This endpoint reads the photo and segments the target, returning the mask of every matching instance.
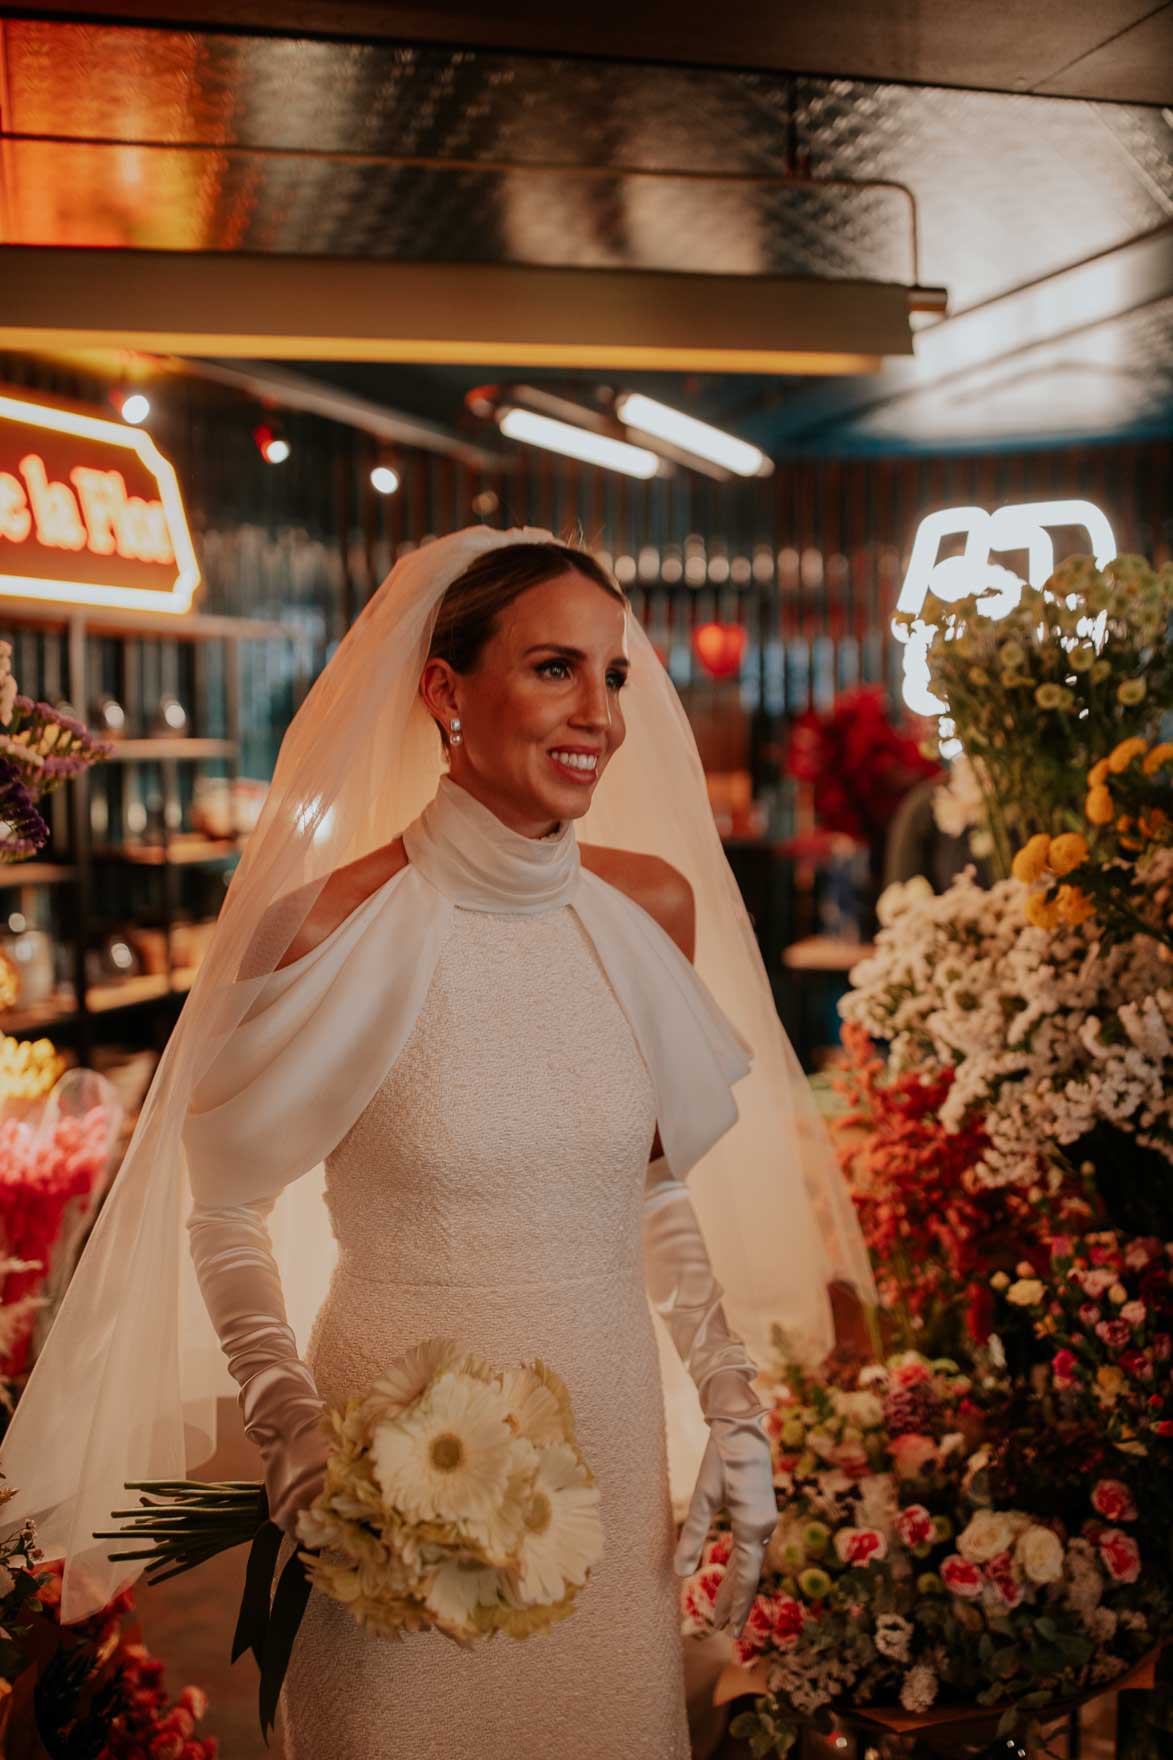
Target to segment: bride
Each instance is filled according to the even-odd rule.
[[[47,1557],[66,1556],[66,1620],[135,1574],[97,1557],[90,1538],[127,1478],[176,1477],[206,1457],[215,1388],[202,1303],[231,1373],[288,1557],[298,1513],[321,1487],[326,1446],[317,1419],[413,1344],[440,1333],[501,1364],[539,1355],[567,1382],[581,1447],[599,1482],[605,1549],[570,1617],[536,1638],[460,1648],[433,1630],[390,1644],[321,1594],[307,1604],[277,1711],[284,1760],[401,1754],[447,1760],[547,1754],[688,1760],[679,1589],[699,1561],[712,1516],[728,1510],[734,1545],[714,1616],[734,1634],[745,1624],[776,1515],[770,1447],[753,1381],[774,1320],[809,1354],[832,1342],[828,1288],[837,1277],[873,1294],[859,1232],[772,1007],[768,983],[707,809],[700,763],[677,698],[618,586],[593,557],[542,532],[468,529],[403,558],[348,633],[287,732],[265,810],[234,878],[214,940],[156,1076],[127,1155],[0,1452],[14,1522],[35,1515]],[[108,1372],[131,1357],[128,1316],[152,1369],[124,1388]],[[670,1484],[685,1462],[692,1493],[677,1547]],[[120,1253],[132,1271],[119,1298],[104,1273]],[[178,1221],[190,1252],[168,1263]]]

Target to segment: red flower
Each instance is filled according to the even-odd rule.
[[[1136,1541],[1120,1529],[1110,1528],[1102,1531],[1098,1537],[1098,1549],[1110,1575],[1116,1581],[1130,1583],[1137,1580],[1140,1570],[1140,1552]]]
[[[1095,1327],[1096,1336],[1114,1350],[1122,1350],[1131,1341],[1132,1331],[1130,1325],[1121,1319],[1112,1319],[1099,1322]]]
[[[1133,1348],[1122,1352],[1119,1358],[1119,1365],[1127,1374],[1137,1379],[1152,1379],[1153,1372],[1147,1354],[1139,1348]]]
[[[773,1643],[780,1649],[791,1649],[796,1645],[806,1622],[806,1613],[801,1603],[788,1596],[777,1596],[768,1603],[771,1620],[771,1635]]]
[[[1109,1522],[1134,1521],[1138,1515],[1129,1487],[1119,1480],[1102,1479],[1092,1488],[1091,1501],[1094,1509]]]
[[[887,1554],[887,1541],[880,1531],[873,1528],[860,1527],[856,1528],[843,1528],[837,1531],[834,1537],[836,1550],[842,1563],[854,1567],[861,1567],[883,1559]]]
[[[931,1541],[933,1533],[933,1523],[931,1514],[924,1505],[914,1504],[901,1510],[897,1518],[897,1529],[901,1540],[905,1546],[911,1549]]]
[[[1052,1361],[1052,1377],[1055,1387],[1060,1390],[1072,1388],[1078,1384],[1078,1362],[1073,1352],[1065,1347],[1057,1351]]]
[[[995,1587],[1000,1597],[1007,1607],[1016,1607],[1023,1598],[1023,1586],[1016,1576],[1011,1555],[1007,1552],[1002,1552],[989,1559],[984,1566],[986,1579]]]
[[[982,1583],[981,1573],[977,1565],[965,1559],[959,1554],[954,1554],[944,1560],[940,1568],[940,1574],[946,1586],[952,1593],[970,1600],[980,1595]]]
[[[1157,1420],[1152,1427],[1155,1433],[1163,1437],[1168,1437],[1173,1436],[1173,1420]]]

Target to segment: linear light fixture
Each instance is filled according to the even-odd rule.
[[[632,430],[666,442],[743,477],[752,477],[769,473],[770,463],[760,449],[721,430],[640,393],[623,393],[616,399],[615,410],[621,421]]]
[[[638,478],[648,479],[656,475],[660,468],[660,461],[655,453],[600,433],[514,406],[508,406],[497,413],[498,427],[505,436],[590,463],[613,469]]]

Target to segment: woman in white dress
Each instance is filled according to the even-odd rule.
[[[672,684],[614,581],[591,557],[538,530],[467,528],[405,554],[350,628],[288,727],[263,807],[111,1188],[0,1449],[9,1531],[34,1518],[46,1560],[64,1559],[62,1621],[86,1618],[143,1571],[98,1538],[132,1482],[195,1477],[218,1443],[218,1396],[236,1389],[287,1555],[298,1515],[323,1480],[321,1414],[425,1336],[445,1335],[503,1364],[542,1355],[565,1380],[601,1495],[604,1553],[568,1619],[524,1642],[499,1635],[469,1652],[431,1630],[394,1644],[359,1629],[342,1607],[310,1595],[278,1710],[286,1760],[560,1756],[564,1760],[683,1760],[687,1752],[678,1596],[717,1511],[727,1508],[735,1544],[716,1612],[731,1632],[744,1624],[776,1514],[767,1441],[752,1381],[781,1324],[796,1352],[816,1360],[835,1340],[829,1286],[840,1280],[875,1300],[867,1253],[832,1151],[780,1022],[748,918],[714,826],[695,742]],[[671,1492],[686,1521],[674,1558]]]
[[[535,550],[491,552],[448,591],[419,687],[450,754],[436,798],[407,832],[331,877],[302,923],[294,895],[268,930],[290,941],[277,970],[312,959],[356,909],[412,865],[455,906],[414,1031],[374,1095],[326,1159],[327,1198],[340,1251],[327,1298],[315,1320],[303,1367],[288,1329],[263,1223],[271,1204],[196,1207],[189,1224],[200,1281],[241,1391],[248,1430],[263,1446],[274,1517],[285,1528],[320,1486],[326,1443],[316,1425],[319,1398],[340,1407],[404,1349],[440,1332],[502,1364],[538,1354],[565,1379],[574,1406],[579,1441],[599,1481],[605,1552],[570,1618],[526,1642],[497,1638],[468,1653],[434,1630],[392,1646],[323,1595],[310,1596],[279,1703],[277,1728],[285,1760],[402,1755],[437,1760],[556,1754],[569,1760],[688,1760],[681,1624],[658,1351],[646,1298],[641,1212],[669,1294],[691,1261],[695,1312],[676,1316],[711,1421],[726,1448],[747,1564],[732,1613],[741,1629],[776,1513],[769,1445],[749,1382],[757,1371],[724,1320],[715,1279],[697,1279],[697,1239],[686,1194],[662,1163],[653,1081],[574,905],[580,863],[646,911],[691,959],[695,928],[689,883],[665,860],[577,843],[575,827],[624,739],[622,696],[629,666],[625,602],[594,562]]]

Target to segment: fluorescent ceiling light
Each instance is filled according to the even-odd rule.
[[[499,430],[508,437],[637,477],[646,479],[656,475],[660,464],[657,455],[646,449],[524,409],[509,406],[498,415]]]
[[[616,400],[616,411],[622,421],[630,427],[670,443],[744,477],[752,477],[760,474],[766,456],[756,447],[642,394],[626,392]]]

